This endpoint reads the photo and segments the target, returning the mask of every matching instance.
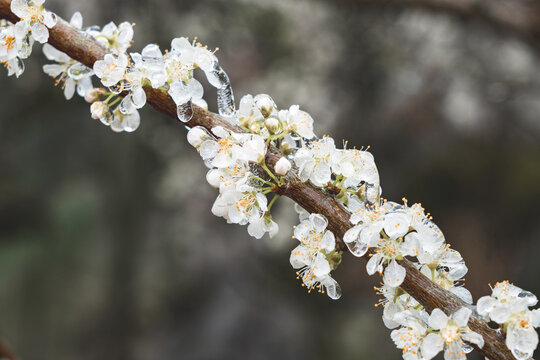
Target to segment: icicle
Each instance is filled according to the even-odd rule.
[[[212,70],[205,73],[210,84],[217,88],[218,111],[220,115],[229,117],[234,115],[236,110],[235,108],[234,99],[233,93],[229,78],[225,71],[221,67],[217,61],[216,61]]]
[[[189,101],[185,103],[177,106],[177,116],[180,121],[186,123],[190,121],[192,119],[193,115],[193,110],[192,103],[193,102]]]
[[[232,117],[235,113],[235,108],[234,97],[232,92],[232,88],[229,84],[228,86],[222,89],[218,89],[217,92],[218,111],[220,115],[228,117]]]

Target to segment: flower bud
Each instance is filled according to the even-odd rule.
[[[106,103],[99,101],[92,103],[92,104],[90,108],[91,112],[91,117],[96,120],[99,119],[103,118],[108,110],[108,107]]]
[[[268,95],[264,94],[260,94],[256,96],[255,96],[254,100],[257,107],[265,118],[270,116],[273,111],[276,107],[276,105],[272,98]]]
[[[259,125],[258,124],[255,124],[251,125],[250,129],[251,133],[256,134],[258,134],[260,131],[261,130]]]
[[[286,142],[282,142],[279,147],[280,150],[283,154],[288,155],[292,153],[293,149],[290,144]]]
[[[275,118],[267,118],[265,121],[265,125],[268,130],[272,133],[276,133],[279,129],[279,120],[278,120]]]
[[[279,159],[275,166],[275,171],[277,175],[283,176],[287,174],[291,168],[292,167],[291,162],[284,157],[283,157]]]
[[[84,100],[89,103],[92,103],[99,99],[99,97],[105,94],[105,89],[101,88],[94,88],[85,93]]]
[[[198,148],[202,143],[208,135],[207,135],[206,131],[198,127],[194,127],[189,130],[187,135],[187,139],[188,141],[193,147]]]

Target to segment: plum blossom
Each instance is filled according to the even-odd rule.
[[[540,309],[529,310],[529,307],[536,305],[538,301],[535,295],[512,284],[507,281],[503,281],[496,284],[490,296],[485,296],[479,299],[477,303],[477,310],[479,314],[491,320],[504,325],[504,329],[506,334],[506,344],[518,360],[523,360],[531,358],[539,342],[538,335],[534,328],[540,327]]]
[[[233,189],[227,190],[220,194],[214,203],[212,209],[212,213],[217,216],[225,218],[228,223],[234,223],[242,225],[246,225],[253,221],[258,220],[267,210],[267,200],[265,196],[255,188],[247,185]]]
[[[331,299],[338,299],[341,295],[341,290],[337,282],[330,277],[330,272],[332,267],[328,259],[335,250],[335,239],[334,235],[331,231],[326,230],[328,223],[327,219],[323,216],[319,214],[311,214],[308,218],[295,227],[294,236],[301,243],[291,252],[290,263],[294,269],[300,269],[297,273],[298,277],[302,279],[303,285],[307,287],[309,291],[316,290],[323,293],[326,292]]]
[[[134,35],[133,26],[130,22],[124,22],[117,26],[113,21],[104,26],[101,30],[94,28],[87,29],[87,32],[92,36],[102,45],[117,55],[125,53],[130,46]]]
[[[122,53],[117,56],[110,54],[106,54],[103,60],[99,60],[94,63],[93,69],[97,77],[99,77],[104,86],[109,87],[113,86],[125,79],[125,75],[126,71],[129,61],[127,55]]]
[[[311,139],[315,137],[313,130],[313,119],[307,112],[300,110],[298,105],[293,105],[287,110],[281,110],[278,115],[280,119],[285,126],[289,131],[297,134],[302,137],[307,139]]]
[[[84,97],[87,92],[93,89],[91,78],[93,74],[92,70],[84,65],[72,59],[67,55],[48,44],[44,44],[43,48],[43,52],[47,59],[56,62],[56,64],[48,64],[43,66],[43,69],[46,74],[54,78],[57,78],[56,83],[57,84],[63,83],[64,96],[67,100],[71,99],[76,91],[79,96]]]
[[[46,0],[13,0],[11,3],[11,11],[21,19],[18,23],[23,23],[27,32],[30,32],[33,39],[43,44],[47,42],[49,37],[49,32],[48,30],[56,25],[56,15],[53,13],[43,9],[43,4]]]
[[[336,149],[333,138],[325,137],[321,139],[311,142],[306,147],[299,150],[294,154],[294,161],[299,170],[298,171],[300,180],[304,182],[308,180],[316,186],[322,187],[331,181],[332,171],[330,161],[333,154]]]
[[[431,328],[438,331],[437,333],[431,333],[426,336],[422,342],[421,349],[423,357],[427,360],[431,359],[444,349],[444,360],[458,360],[466,359],[466,353],[472,351],[472,347],[465,343],[466,342],[477,345],[478,347],[482,348],[484,344],[484,340],[481,335],[471,330],[467,325],[469,318],[473,312],[470,309],[462,307],[449,317],[441,309],[434,309],[429,318],[428,323]]]
[[[199,150],[202,158],[213,166],[219,168],[225,168],[233,165],[236,161],[241,160],[250,162],[259,163],[263,161],[266,153],[266,145],[264,139],[256,135],[252,135],[234,133],[222,127],[219,126],[212,129],[212,133],[219,138],[216,140],[207,140],[202,143]]]

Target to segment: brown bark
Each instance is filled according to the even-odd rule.
[[[350,216],[335,199],[334,196],[308,183],[303,183],[297,179],[294,168],[286,178],[286,185],[275,191],[292,199],[309,212],[319,213],[327,217],[329,224],[329,229],[333,231],[337,237],[338,245],[342,250],[346,248],[341,239],[345,233],[352,225],[349,220]],[[401,287],[411,295],[429,311],[439,308],[449,315],[465,304],[453,294],[431,281],[417,270],[412,262],[406,259],[399,262],[406,268],[407,272],[405,279]],[[88,66],[92,67],[95,61],[102,58],[108,52],[92,39],[69,26],[65,21],[59,20],[58,24],[50,31],[49,43],[70,56]],[[505,344],[504,338],[489,327],[484,321],[472,316],[469,322],[470,328],[484,337],[485,343],[484,347],[478,350],[491,360],[515,359]],[[209,130],[213,127],[219,125],[240,133],[241,130],[231,125],[223,118],[218,115],[198,107],[194,107],[194,116],[186,125],[190,127],[201,126]],[[176,119],[176,105],[165,91],[145,87],[148,101],[157,111]],[[17,20],[9,10],[10,0],[0,0],[0,16],[11,21]],[[271,150],[267,153],[266,162],[271,170],[280,156]]]

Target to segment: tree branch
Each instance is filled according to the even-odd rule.
[[[337,244],[340,249],[347,249],[342,240],[346,231],[353,226],[350,222],[350,214],[335,200],[334,196],[326,193],[308,183],[301,182],[296,175],[296,170],[292,169],[286,177],[286,185],[275,191],[292,199],[309,212],[323,214],[328,220],[330,229],[337,237]],[[430,280],[418,271],[411,261],[404,259],[399,263],[406,268],[406,277],[401,287],[412,296],[429,311],[439,308],[449,315],[466,304],[454,295]],[[107,51],[94,40],[83,33],[73,28],[63,20],[58,19],[58,23],[50,32],[49,44],[87,66],[92,67],[95,61],[103,58]],[[484,347],[478,350],[491,360],[515,359],[505,344],[505,339],[481,320],[472,315],[468,323],[471,329],[483,336],[485,343]],[[221,126],[236,132],[244,131],[230,124],[227,120],[216,114],[195,106],[193,117],[186,125],[190,127],[201,126],[209,130],[216,126]],[[148,102],[158,111],[177,120],[176,105],[170,97],[167,92],[147,86],[145,89]],[[10,0],[0,0],[0,17],[16,23],[17,19],[10,11]],[[266,158],[266,163],[271,170],[280,157],[275,150],[269,149]]]

